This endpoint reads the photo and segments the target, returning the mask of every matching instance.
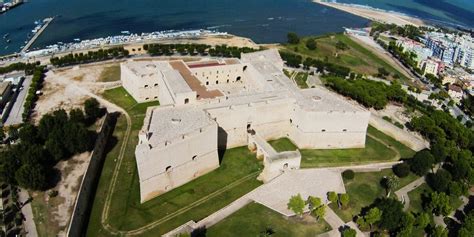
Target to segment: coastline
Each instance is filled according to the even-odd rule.
[[[390,24],[395,24],[400,26],[409,25],[413,25],[418,27],[423,26],[430,26],[427,22],[421,19],[414,17],[409,16],[399,13],[391,12],[373,8],[355,5],[339,3],[335,2],[329,2],[322,0],[313,0],[313,2],[321,5],[337,9],[354,15],[368,19],[373,21],[377,21]]]

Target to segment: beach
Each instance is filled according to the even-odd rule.
[[[348,13],[371,20],[391,24],[395,24],[400,26],[409,25],[413,25],[418,27],[421,26],[427,26],[428,24],[424,21],[418,18],[408,16],[398,13],[385,11],[383,10],[377,9],[361,6],[332,2],[328,2],[321,0],[313,0],[313,2],[326,6],[340,10]]]

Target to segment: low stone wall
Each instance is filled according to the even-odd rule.
[[[429,143],[420,138],[417,137],[409,132],[399,128],[392,124],[377,116],[373,114],[370,117],[369,124],[379,130],[410,148],[415,151],[419,151],[429,147]]]
[[[87,170],[83,178],[76,201],[73,212],[70,224],[69,225],[67,237],[78,237],[85,236],[89,219],[89,217],[101,172],[106,154],[105,153],[108,141],[114,130],[119,113],[108,113],[105,118],[104,122],[96,140],[95,146],[90,158],[90,162]]]

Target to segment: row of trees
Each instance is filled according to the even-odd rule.
[[[406,102],[407,96],[406,92],[402,89],[400,84],[396,83],[392,83],[390,86],[382,82],[368,80],[366,79],[350,80],[346,80],[342,78],[336,77],[327,77],[326,80],[326,85],[337,92],[343,95],[348,96],[362,104],[367,107],[372,107],[378,110],[384,108],[389,101],[394,101],[402,103]]]
[[[309,196],[307,200],[306,201],[302,198],[300,194],[298,194],[291,197],[287,205],[287,208],[292,211],[296,214],[300,216],[302,216],[305,208],[307,205],[311,215],[317,219],[315,220],[318,220],[323,217],[324,217],[326,210],[326,206],[323,204],[321,199],[317,197]]]
[[[26,71],[24,72],[28,75],[34,74],[33,73],[38,65],[40,65],[40,62],[31,63],[27,63],[19,62],[18,63],[14,63],[4,67],[0,67],[0,74],[4,74],[9,73],[15,71]]]
[[[329,62],[309,57],[306,57],[304,61],[302,56],[300,55],[284,51],[280,51],[280,55],[287,65],[296,68],[300,68],[302,64],[305,69],[310,69],[312,67],[316,68],[319,73],[327,74],[333,76],[346,77],[352,74],[351,73],[350,69],[346,67],[337,65]]]
[[[23,121],[27,121],[28,120],[37,100],[38,100],[38,96],[39,96],[37,92],[38,91],[42,88],[44,77],[44,73],[45,67],[43,66],[36,66],[33,74],[32,81],[32,82],[28,90],[28,94],[24,103],[24,110],[22,115]]]
[[[147,51],[147,53],[153,56],[159,56],[164,55],[169,56],[173,55],[177,53],[181,55],[192,55],[190,56],[199,55],[204,56],[209,55],[215,57],[231,57],[240,58],[241,53],[248,53],[256,51],[255,49],[247,47],[233,47],[225,45],[220,45],[214,46],[202,44],[147,44],[142,47]]]
[[[404,26],[399,26],[395,24],[383,24],[385,23],[373,22],[371,30],[370,35],[373,36],[383,32],[389,32],[392,34],[410,38],[411,39],[418,41],[420,36],[422,36],[423,32],[418,27],[411,25],[408,24]]]
[[[32,190],[45,190],[53,184],[57,177],[54,166],[58,161],[70,158],[72,155],[91,150],[95,140],[96,133],[86,128],[102,114],[102,110],[98,105],[97,101],[91,98],[86,104],[84,109],[85,113],[80,109],[71,110],[68,114],[64,109],[57,110],[50,114],[44,115],[37,126],[29,123],[24,123],[20,129],[9,128],[16,131],[9,133],[13,136],[11,139],[20,139],[13,145],[9,145],[0,152],[0,181],[12,185],[17,185],[24,188]]]
[[[51,57],[50,61],[52,65],[60,67],[94,62],[112,59],[117,58],[123,58],[129,56],[129,51],[124,49],[123,47],[115,47],[113,48],[105,49],[101,49],[94,51],[89,51],[86,53],[80,53],[70,54],[60,57]]]

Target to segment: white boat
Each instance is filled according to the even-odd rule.
[[[130,34],[130,32],[128,31],[121,31],[122,34]]]

